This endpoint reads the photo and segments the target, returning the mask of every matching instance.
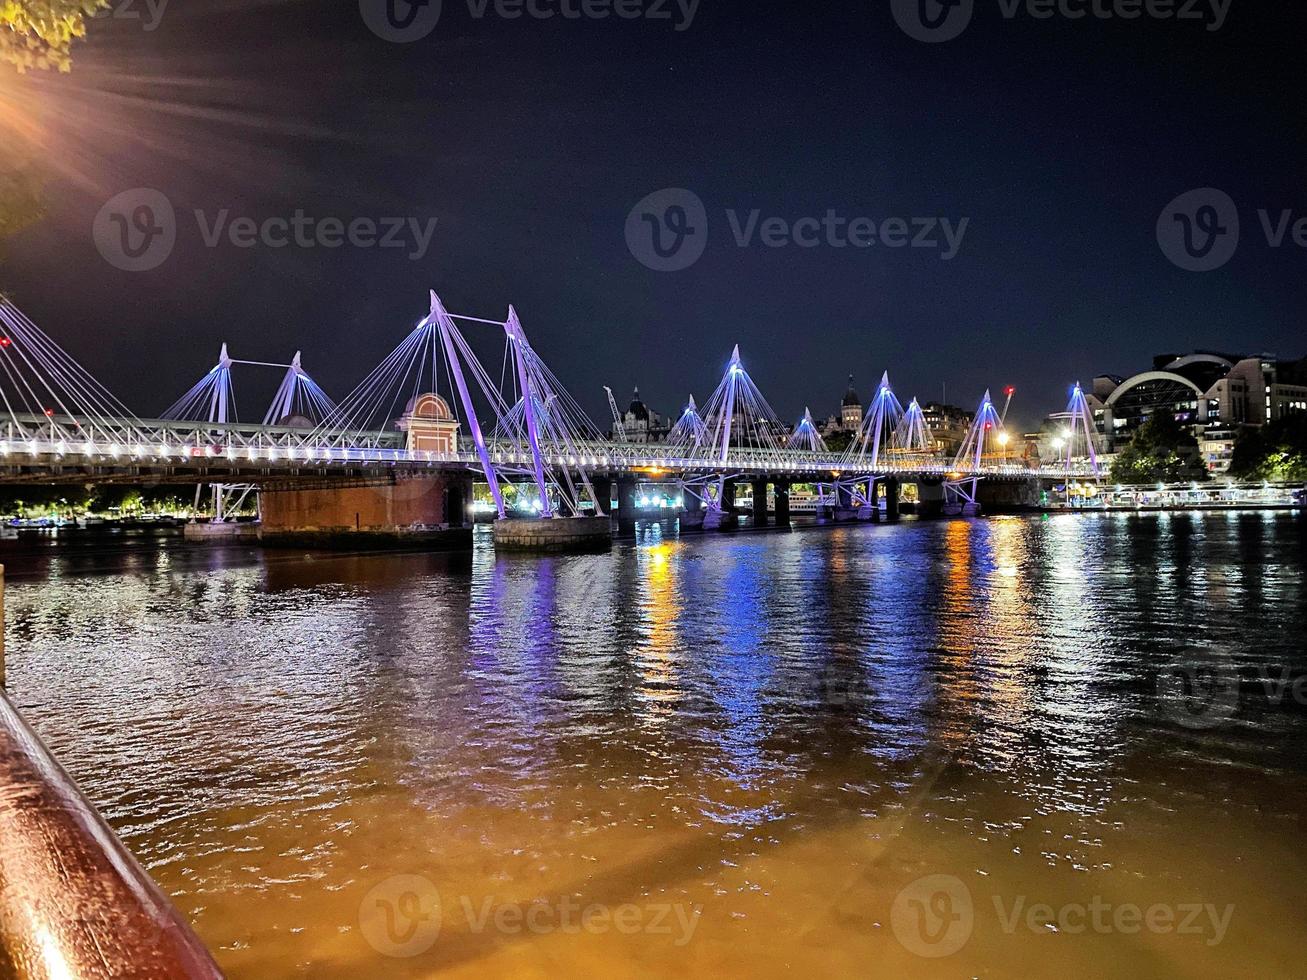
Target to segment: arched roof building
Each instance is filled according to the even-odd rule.
[[[1168,354],[1156,356],[1152,369],[1126,378],[1106,374],[1095,378],[1092,395],[1087,396],[1100,437],[1100,450],[1107,454],[1118,452],[1145,421],[1162,411],[1190,428],[1201,443],[1207,433],[1219,431],[1228,443],[1230,432],[1246,426],[1255,426],[1298,412],[1307,412],[1307,361],[1282,362],[1270,355],[1247,356],[1208,351],[1197,351],[1186,355]]]

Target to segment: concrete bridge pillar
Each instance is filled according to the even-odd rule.
[[[865,485],[860,485],[860,490],[863,494],[867,502],[866,506],[858,509],[858,519],[864,521],[873,521],[878,517],[877,500],[877,492],[878,480],[869,478]]]
[[[836,500],[833,517],[836,522],[845,522],[855,520],[859,511],[855,508],[851,491],[846,484],[836,484]]]
[[[980,480],[977,495],[977,502],[981,504],[986,512],[1012,512],[1031,511],[1041,509],[1040,484],[1038,479],[1005,480]]]
[[[882,516],[885,521],[897,521],[900,517],[900,495],[901,487],[899,479],[890,477],[882,481],[885,491],[884,501],[882,505]]]
[[[791,484],[787,482],[778,482],[774,484],[775,504],[775,523],[778,528],[785,529],[791,527],[790,506],[790,498]]]
[[[709,513],[705,519],[704,527],[708,529],[733,529],[738,527],[738,512],[736,506],[736,486],[733,480],[728,479],[722,482],[721,495],[718,511]]]
[[[918,483],[918,497],[917,516],[931,518],[943,516],[946,494],[943,479],[920,479]]]
[[[473,547],[468,512],[472,499],[472,478],[470,472],[446,471],[427,474],[403,475],[362,485],[330,484],[264,488],[260,494],[261,524],[258,535],[263,544],[351,549],[396,547],[409,548],[460,549]]]
[[[591,477],[591,484],[594,490],[599,514],[607,515],[611,513],[612,503],[612,479],[606,475]]]
[[[701,532],[704,530],[706,513],[702,508],[698,500],[691,498],[692,502],[688,500],[679,515],[679,530],[681,534]]]
[[[618,533],[622,536],[634,536],[636,527],[636,493],[637,485],[634,478],[619,477],[617,484],[617,502]]]
[[[757,479],[752,481],[753,499],[753,527],[766,527],[769,522],[767,503],[768,480],[764,479]]]

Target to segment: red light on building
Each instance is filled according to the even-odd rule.
[[[9,337],[5,336],[6,337],[0,337],[0,347],[7,347],[11,346],[12,341]]]
[[[1005,394],[1009,397],[1015,394],[1016,387],[1010,386],[1005,389]]]
[[[53,417],[55,413],[54,409],[50,408],[45,408],[44,412],[47,417]]]

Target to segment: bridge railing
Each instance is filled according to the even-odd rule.
[[[403,467],[417,469],[447,466],[479,467],[478,456],[468,448],[454,453],[407,449],[403,432],[340,432],[276,426],[161,420],[144,420],[120,426],[82,425],[69,417],[22,415],[0,432],[0,460],[12,465],[43,461],[73,464],[174,466],[219,461],[255,464],[264,469],[347,466]],[[929,454],[893,455],[877,461],[850,459],[845,453],[731,446],[724,460],[707,452],[689,452],[669,445],[588,441],[542,447],[542,461],[546,466],[582,471],[625,470],[723,474],[780,474],[837,479],[896,475],[956,479],[975,477],[1095,477],[1093,470],[987,461],[977,468]],[[529,446],[519,440],[491,440],[487,446],[492,462],[510,474],[533,465]]]

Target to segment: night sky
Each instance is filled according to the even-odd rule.
[[[42,122],[51,180],[47,218],[7,244],[0,287],[140,415],[157,414],[211,366],[224,339],[238,358],[284,361],[303,348],[306,368],[338,400],[424,316],[430,287],[456,312],[498,318],[514,303],[536,348],[596,420],[606,426],[605,383],[626,400],[634,384],[663,413],[710,393],[738,341],[751,374],[783,418],[833,413],[852,371],[865,397],[887,367],[899,394],[974,406],[986,387],[1018,386],[1014,415],[1025,426],[1064,406],[1071,381],[1147,369],[1155,352],[1204,348],[1304,356],[1307,249],[1268,246],[1256,210],[1307,216],[1307,129],[1302,126],[1302,56],[1307,16],[1300,5],[1234,0],[1220,31],[1200,22],[1004,17],[998,0],[978,0],[970,28],[949,43],[921,44],[898,27],[887,2],[828,0],[808,4],[704,0],[687,30],[673,0],[670,20],[475,19],[466,0],[445,0],[441,22],[426,39],[402,46],[375,36],[354,3],[171,0],[152,32],[145,0],[119,0],[118,16],[95,21],[69,76],[20,81],[0,68],[0,95]],[[408,249],[206,246],[193,211],[232,216],[438,219],[429,253],[414,261]],[[969,218],[957,256],[926,249],[736,246],[726,211],[762,217]],[[1211,185],[1239,204],[1244,239],[1231,262],[1214,273],[1187,273],[1166,260],[1155,237],[1159,214],[1180,193]],[[96,214],[114,194],[142,186],[163,192],[178,212],[176,248],[157,270],[130,274],[104,261],[91,233]],[[664,187],[691,189],[707,206],[708,248],[683,272],[652,272],[628,250],[625,227],[635,203]],[[242,419],[261,418],[277,372],[237,375]],[[503,342],[484,327],[468,333],[497,374]]]

